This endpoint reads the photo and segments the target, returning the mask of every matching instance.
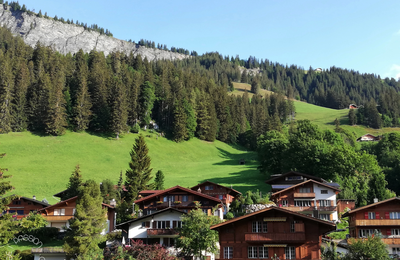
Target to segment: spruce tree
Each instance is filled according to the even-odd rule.
[[[130,153],[131,159],[129,163],[129,168],[126,172],[125,188],[127,189],[126,196],[126,201],[131,204],[137,197],[139,192],[143,190],[147,190],[152,189],[154,185],[149,183],[152,178],[151,174],[152,170],[150,167],[151,159],[148,155],[148,151],[149,151],[144,138],[141,134],[136,140]]]
[[[11,67],[10,60],[7,55],[4,55],[0,49],[0,133],[9,133],[12,129],[12,103],[13,99],[12,98],[13,87],[14,85],[12,72]]]
[[[181,101],[177,100],[176,101],[174,105],[174,113],[173,134],[173,139],[175,142],[179,142],[183,141],[188,138],[188,132],[186,127],[187,121],[187,116],[184,109]]]
[[[102,209],[102,199],[99,184],[93,180],[87,180],[79,190],[78,198],[76,204],[75,217],[69,220],[69,224],[64,241],[65,241],[63,248],[69,258],[80,259],[77,257],[83,257],[89,255],[90,253],[101,252],[98,245],[106,238],[100,234],[106,227],[106,209]]]
[[[12,112],[13,122],[12,127],[13,131],[23,131],[27,129],[28,120],[27,115],[27,93],[28,87],[30,83],[30,77],[28,68],[25,62],[21,60],[17,69],[17,73],[15,79],[15,85],[13,95],[14,96],[12,106]]]
[[[115,134],[118,140],[120,134],[127,131],[128,111],[127,96],[127,92],[125,86],[121,81],[121,80],[114,76],[112,85],[113,85],[110,108],[111,106],[111,121],[110,125],[112,130]]]
[[[66,102],[65,100],[63,91],[65,86],[65,75],[62,69],[61,69],[56,72],[53,78],[52,87],[49,100],[47,113],[46,124],[46,133],[53,135],[61,135],[65,134],[67,123],[66,117],[67,117],[65,106]]]
[[[154,183],[155,187],[153,188],[156,190],[164,190],[164,180],[165,178],[163,172],[160,170],[158,170],[156,174],[155,180]]]
[[[82,177],[79,164],[77,165],[76,165],[75,169],[71,175],[69,179],[69,183],[67,184],[67,188],[65,192],[63,194],[61,198],[62,201],[73,197],[78,195],[79,191],[79,189],[82,185]]]
[[[351,125],[355,125],[357,123],[357,119],[356,114],[354,109],[349,109],[348,118],[349,116],[349,124]]]
[[[8,209],[7,205],[15,198],[18,196],[13,195],[5,197],[3,196],[8,192],[9,192],[15,188],[11,185],[10,181],[6,181],[4,180],[13,177],[10,175],[5,175],[5,172],[9,170],[5,168],[1,168],[1,165],[0,167],[0,212],[3,212]],[[4,157],[6,154],[4,153],[2,154],[0,154],[0,159]]]
[[[144,126],[149,124],[151,119],[151,112],[153,108],[155,99],[154,91],[155,91],[154,87],[149,81],[145,81],[145,83],[141,86],[139,98],[139,119],[141,120],[141,124]]]
[[[186,115],[186,123],[187,137],[186,139],[188,140],[194,137],[197,125],[195,112],[191,104],[185,99],[183,101],[183,105]]]
[[[110,204],[110,203],[113,199],[117,199],[117,191],[112,181],[108,179],[101,181],[100,189],[103,202],[103,203]]]

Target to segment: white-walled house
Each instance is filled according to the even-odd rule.
[[[277,206],[287,208],[287,209],[318,218],[335,222],[338,221],[338,215],[337,211],[336,196],[340,191],[339,189],[328,184],[319,182],[314,180],[305,181],[276,192],[271,195],[271,200],[275,202]]]

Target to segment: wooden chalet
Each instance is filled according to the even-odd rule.
[[[289,171],[289,172],[282,174],[276,174],[271,176],[270,179],[266,180],[265,183],[271,185],[271,190],[274,192],[285,189],[299,183],[301,183],[308,180],[312,180],[332,186],[337,188],[340,186],[336,183],[329,182],[319,177],[314,176],[294,171]]]
[[[213,226],[210,228],[219,232],[220,255],[220,259],[252,259],[256,258],[273,259],[320,259],[321,255],[320,251],[322,235],[330,231],[336,230],[335,224],[291,211],[279,207],[271,206],[271,207],[242,216]],[[274,258],[275,256],[280,258]]]
[[[240,192],[233,189],[234,188],[230,188],[208,181],[206,181],[191,188],[191,190],[197,191],[210,196],[216,198],[220,200],[229,208],[230,203],[237,197],[242,194]]]
[[[36,196],[33,196],[33,198],[21,197],[19,197],[11,201],[7,206],[9,209],[3,212],[3,214],[8,213],[16,213],[16,215],[17,219],[21,219],[27,215],[31,212],[35,212],[51,205],[46,202],[36,200]]]
[[[284,207],[289,210],[326,220],[337,221],[338,219],[336,200],[336,195],[341,191],[327,184],[310,179],[310,180],[305,181],[276,192],[271,195],[271,200],[280,207]]]
[[[352,210],[344,214],[343,217],[349,217],[349,231],[350,237],[357,238],[364,238],[372,235],[376,232],[381,233],[383,242],[388,245],[388,250],[390,254],[396,254],[400,255],[400,198],[396,197],[378,202]]]
[[[222,220],[223,216],[223,205],[221,200],[203,193],[199,192],[179,186],[176,186],[171,188],[163,190],[141,198],[135,201],[135,202],[143,212],[144,215],[148,215],[160,210],[171,207],[178,209],[184,212],[188,212],[191,210],[196,208],[195,202],[199,202],[203,211],[210,216],[212,213],[212,208],[218,207],[214,214],[219,216]]]
[[[372,141],[377,141],[381,140],[381,136],[375,136],[371,134],[366,134],[362,136],[358,138],[357,137],[357,142]]]
[[[39,210],[38,212],[42,214],[48,222],[48,227],[54,227],[59,228],[60,232],[66,231],[62,228],[70,226],[68,220],[72,219],[75,213],[76,203],[78,196],[76,196]],[[102,207],[107,209],[107,224],[106,228],[102,233],[107,233],[115,229],[115,209],[113,206],[103,203],[102,202]]]

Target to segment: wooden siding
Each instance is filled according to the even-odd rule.
[[[305,233],[246,233],[245,236],[245,241],[250,242],[274,242],[278,241],[282,243],[285,242],[305,242]]]
[[[400,238],[382,238],[382,240],[385,244],[390,245],[400,245]]]
[[[400,226],[400,219],[359,219],[355,220],[355,225],[357,226]]]
[[[294,198],[315,198],[315,193],[313,192],[311,193],[294,193]]]

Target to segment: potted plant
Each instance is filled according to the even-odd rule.
[[[182,202],[180,201],[174,201],[174,204],[180,204]]]
[[[162,201],[157,201],[157,204],[162,204],[164,202]]]

